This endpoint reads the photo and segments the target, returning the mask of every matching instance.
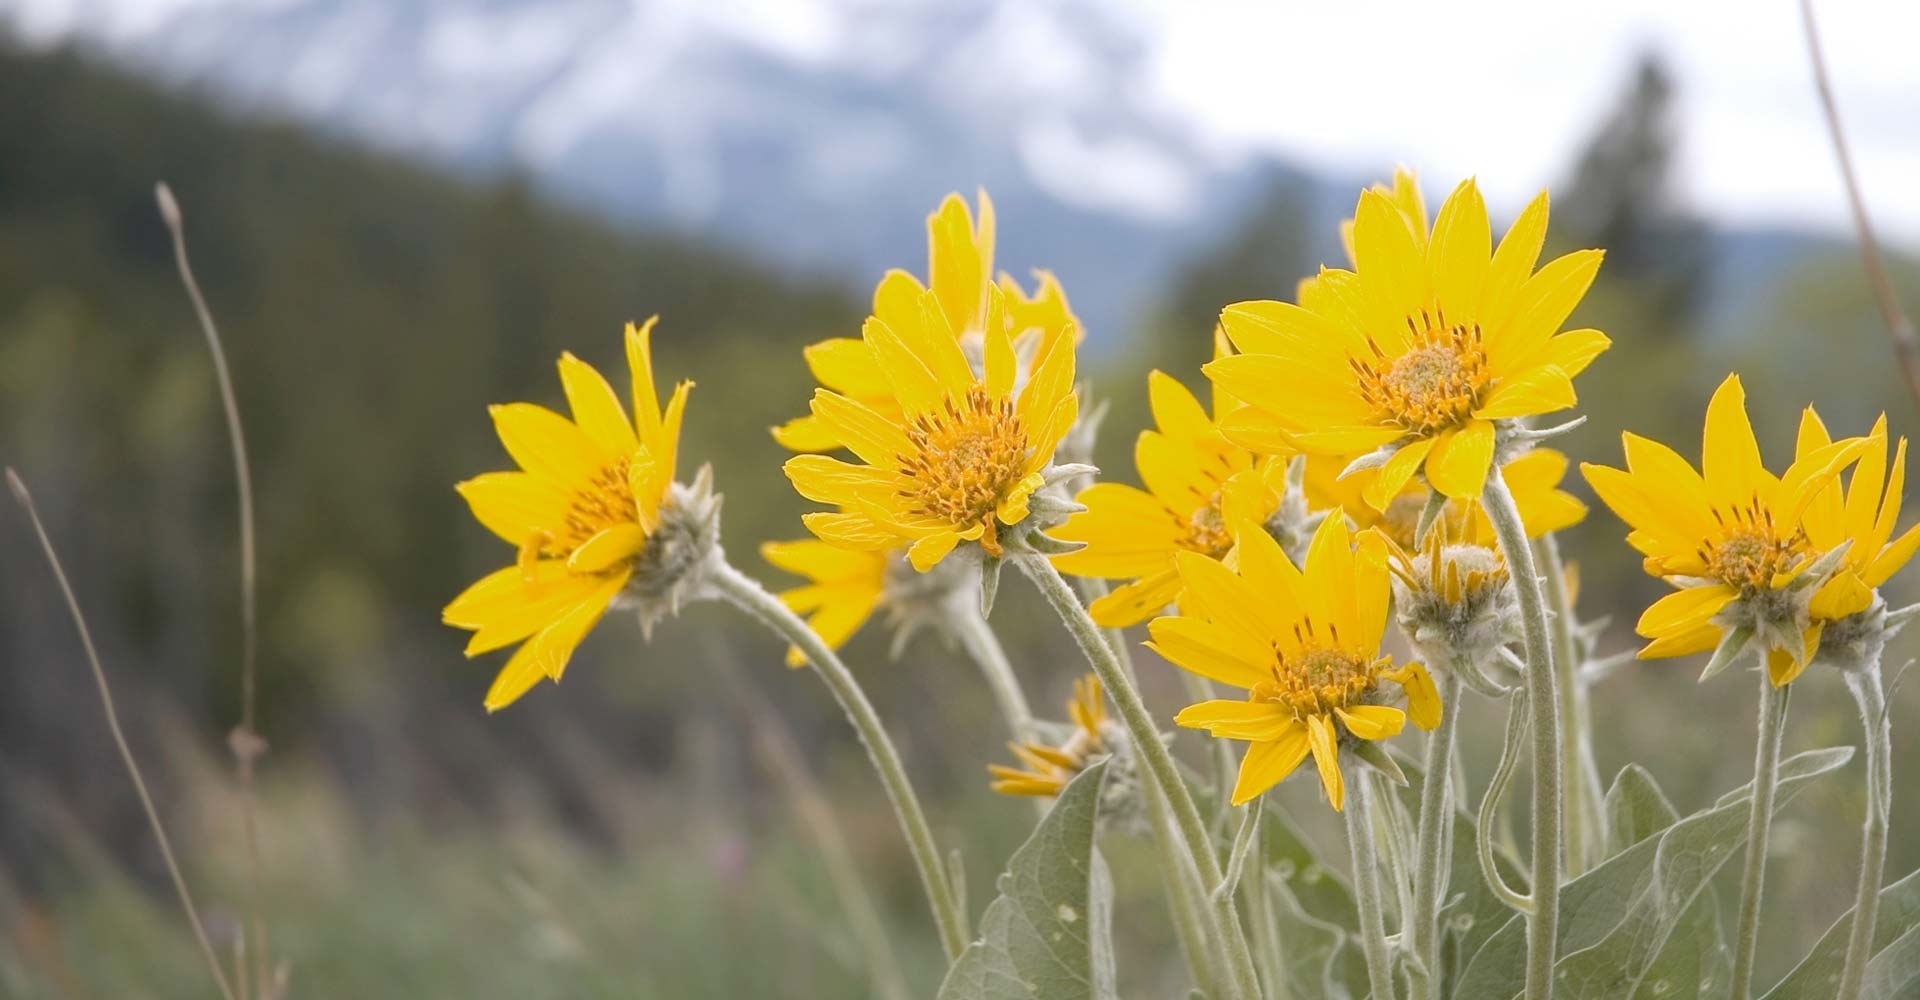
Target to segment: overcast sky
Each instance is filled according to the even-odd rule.
[[[1611,0],[1601,3],[1542,3],[1535,0],[1450,0],[1444,3],[1176,3],[1146,7],[1157,26],[1156,88],[1236,141],[1272,146],[1312,162],[1363,172],[1395,160],[1420,165],[1429,182],[1476,173],[1493,202],[1511,207],[1566,168],[1563,160],[1617,93],[1638,52],[1652,45],[1667,57],[1678,79],[1683,193],[1689,202],[1715,218],[1745,222],[1802,222],[1833,229],[1848,225],[1844,194],[1811,79],[1798,5],[1790,0]],[[1822,38],[1859,172],[1876,223],[1900,242],[1920,247],[1920,2],[1909,0],[1828,0],[1817,4]],[[1281,113],[1268,95],[1324,92],[1319,102],[1286,101]]]

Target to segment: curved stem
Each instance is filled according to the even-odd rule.
[[[1192,796],[1144,704],[1130,674],[1066,581],[1044,556],[1020,555],[1010,559],[1033,581],[1068,628],[1109,693],[1131,737],[1133,749],[1160,786],[1204,886],[1217,886],[1224,877],[1209,835]],[[1257,999],[1259,989],[1248,943],[1231,896],[1217,903],[1215,916],[1224,946],[1234,996]]]
[[[77,599],[25,483],[12,468],[7,467],[6,477],[16,499],[27,515],[37,536],[77,630],[96,685],[107,725],[121,759],[130,777],[187,921],[221,996],[226,1000],[234,1000],[235,993],[215,952],[134,754],[121,727],[109,683]]]
[[[1231,897],[1239,888],[1246,868],[1249,855],[1255,852],[1262,808],[1256,800],[1242,807],[1242,820],[1231,847],[1228,864],[1223,875],[1223,880],[1213,889],[1216,899]]]
[[[945,618],[947,628],[978,666],[1014,739],[1025,740],[1033,737],[1033,715],[1026,696],[1001,643],[972,600],[966,600],[964,608],[957,608]]]
[[[1483,877],[1492,892],[1506,905],[1523,914],[1531,913],[1533,906],[1531,898],[1508,885],[1498,868],[1494,851],[1492,828],[1518,765],[1521,748],[1526,738],[1528,726],[1528,708],[1526,700],[1518,691],[1510,697],[1509,713],[1502,753],[1477,812],[1477,856]]]
[[[1371,819],[1370,799],[1373,791],[1371,775],[1356,766],[1356,778],[1348,787],[1343,815],[1352,856],[1355,900],[1359,919],[1358,935],[1365,958],[1373,1000],[1393,1000],[1395,994],[1386,938],[1380,882],[1380,868],[1375,848],[1375,831]]]
[[[1563,820],[1566,831],[1566,861],[1569,876],[1581,875],[1602,859],[1606,837],[1604,796],[1593,752],[1591,715],[1584,685],[1577,679],[1581,664],[1574,637],[1575,618],[1556,535],[1548,534],[1535,542],[1536,557],[1541,573],[1550,616],[1549,622],[1560,703],[1564,805]]]
[[[961,912],[933,836],[899,754],[860,685],[840,659],[810,627],[756,581],[740,572],[716,554],[708,578],[715,591],[801,650],[854,726],[891,802],[922,881],[947,959],[957,959],[967,943],[966,916]]]
[[[1788,700],[1786,687],[1776,688],[1771,682],[1763,648],[1758,672],[1761,686],[1753,784],[1736,932],[1734,965],[1730,995],[1734,1000],[1748,1000],[1757,948],[1766,858],[1774,805],[1783,725]]]
[[[1440,698],[1443,709],[1442,720],[1428,738],[1418,822],[1412,910],[1407,919],[1409,943],[1423,974],[1415,976],[1414,1000],[1438,1000],[1440,982],[1438,912],[1450,880],[1450,831],[1453,813],[1451,790],[1452,761],[1455,751],[1459,701],[1463,684],[1457,672],[1448,669],[1440,680]]]
[[[1251,854],[1247,858],[1245,876],[1241,883],[1248,914],[1249,932],[1252,936],[1257,969],[1268,1000],[1284,1000],[1291,995],[1285,972],[1283,947],[1278,934],[1273,906],[1273,896],[1267,880],[1267,860],[1263,838],[1256,836]],[[1263,812],[1267,808],[1263,799],[1253,804]]]
[[[1878,662],[1864,670],[1848,670],[1844,676],[1858,706],[1864,729],[1867,777],[1860,869],[1846,955],[1836,1000],[1856,1000],[1860,995],[1867,964],[1871,957],[1885,857],[1892,792],[1891,734]]]
[[[1528,919],[1526,1000],[1546,1000],[1550,997],[1557,944],[1558,904],[1562,846],[1561,811],[1561,759],[1558,686],[1540,581],[1517,507],[1497,464],[1490,470],[1483,494],[1484,508],[1494,527],[1518,597],[1523,620],[1526,661],[1525,685],[1532,731],[1531,866],[1530,893],[1534,908]]]

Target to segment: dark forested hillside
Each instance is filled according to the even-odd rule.
[[[238,646],[234,489],[211,369],[154,206],[154,181],[169,180],[183,204],[196,268],[226,337],[252,452],[261,537],[262,649],[269,731],[299,732],[327,714],[404,713],[417,701],[476,714],[491,670],[461,663],[459,637],[438,627],[438,608],[501,551],[452,492],[454,481],[505,463],[486,420],[487,404],[521,398],[557,404],[556,355],[571,348],[622,384],[621,324],[658,312],[661,379],[698,379],[684,456],[712,459],[725,492],[737,559],[752,560],[751,540],[799,527],[766,427],[803,407],[807,383],[798,346],[857,322],[857,304],[832,288],[794,286],[750,264],[685,240],[620,232],[544,206],[521,184],[476,187],[325,141],[285,124],[240,120],[142,84],[69,53],[33,54],[0,47],[0,460],[25,474],[53,523],[107,655],[135,698],[156,692],[211,734],[233,719]],[[22,520],[8,508],[0,535],[0,777],[70,779],[105,766],[99,734],[52,732],[67,719],[95,719],[71,635]]]

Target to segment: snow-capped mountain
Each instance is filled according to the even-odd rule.
[[[1279,176],[1299,177],[1278,163],[1231,154],[1153,102],[1142,83],[1142,27],[1124,5],[1092,1],[968,0],[952,3],[780,0],[11,0],[13,26],[32,42],[74,40],[236,106],[291,113],[373,143],[481,173],[520,172],[551,193],[600,214],[702,231],[795,268],[865,284],[888,265],[920,266],[925,241],[918,222],[946,191],[987,187],[999,208],[1003,267],[1056,269],[1089,326],[1118,333],[1151,301],[1175,260]]]

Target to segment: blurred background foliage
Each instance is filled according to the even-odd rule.
[[[605,224],[543,200],[525,180],[461,180],[269,119],[236,117],[61,51],[34,53],[0,46],[0,458],[28,477],[78,587],[140,749],[219,932],[243,898],[232,785],[221,736],[235,719],[239,644],[233,484],[211,371],[153,205],[153,182],[165,178],[181,197],[197,271],[227,339],[254,465],[259,512],[268,912],[297,996],[850,996],[867,982],[784,782],[749,738],[765,717],[743,715],[739,679],[775,702],[879,895],[917,995],[939,969],[907,860],[850,735],[811,679],[782,669],[776,646],[717,609],[695,608],[643,646],[630,624],[613,620],[590,640],[566,680],[496,718],[479,708],[495,662],[463,663],[459,636],[437,625],[441,604],[506,555],[467,515],[451,484],[504,463],[484,414],[490,402],[559,399],[552,362],[565,349],[617,374],[621,323],[659,312],[659,377],[696,379],[682,463],[713,463],[734,561],[758,572],[757,543],[801,531],[768,427],[802,410],[810,385],[798,348],[858,328],[865,296],[823,280],[800,280],[684,235]],[[1859,432],[1883,409],[1899,434],[1916,428],[1851,247],[1802,242],[1759,283],[1726,279],[1771,246],[1729,261],[1671,194],[1673,81],[1647,60],[1555,187],[1555,243],[1608,248],[1601,280],[1575,320],[1616,340],[1580,384],[1587,424],[1564,442],[1576,459],[1615,463],[1625,427],[1695,453],[1706,394],[1729,368],[1743,372],[1764,445],[1784,458],[1801,404],[1817,400],[1833,428]],[[107,738],[71,630],[22,518],[9,508],[0,534],[0,996],[204,996],[203,981]],[[1088,341],[1083,367],[1095,396],[1111,399],[1100,464],[1128,481],[1149,366],[1200,388],[1213,314],[1239,298],[1282,297],[1337,246],[1297,179],[1279,179],[1239,225],[1193,255],[1158,306]],[[960,657],[923,638],[896,664],[875,627],[848,654],[906,750],[943,838],[966,852],[969,895],[979,905],[1031,812],[985,792],[982,765],[1003,755],[989,702]],[[1697,688],[1689,664],[1629,665],[1595,693],[1603,774],[1640,760],[1688,811],[1749,776],[1752,690],[1737,676]],[[1780,864],[1761,975],[1783,972],[1851,894],[1858,764],[1799,799],[1776,831]],[[1113,846],[1125,994],[1169,996],[1180,975],[1146,860]],[[1566,542],[1581,566],[1585,614],[1616,616],[1609,647],[1628,648],[1631,622],[1658,587],[1640,574],[1612,515],[1598,509]],[[996,620],[1040,706],[1056,706],[1081,665],[1067,638],[1026,600],[1002,598]],[[1837,678],[1797,685],[1788,749],[1855,742],[1855,726]],[[1920,695],[1896,693],[1898,773],[1920,765],[1911,734]],[[1177,697],[1171,672],[1139,653],[1150,701],[1169,710]],[[1296,782],[1282,797],[1332,837],[1311,789]],[[1920,840],[1895,834],[1890,877],[1920,865]],[[1001,219],[1003,257],[1026,262],[1020,217]],[[1484,774],[1496,747],[1469,735],[1470,773]],[[1470,735],[1498,732],[1493,708],[1472,702]],[[1920,824],[1920,797],[1899,799],[1895,831]],[[1900,261],[1906,301],[1920,301],[1920,271]]]

